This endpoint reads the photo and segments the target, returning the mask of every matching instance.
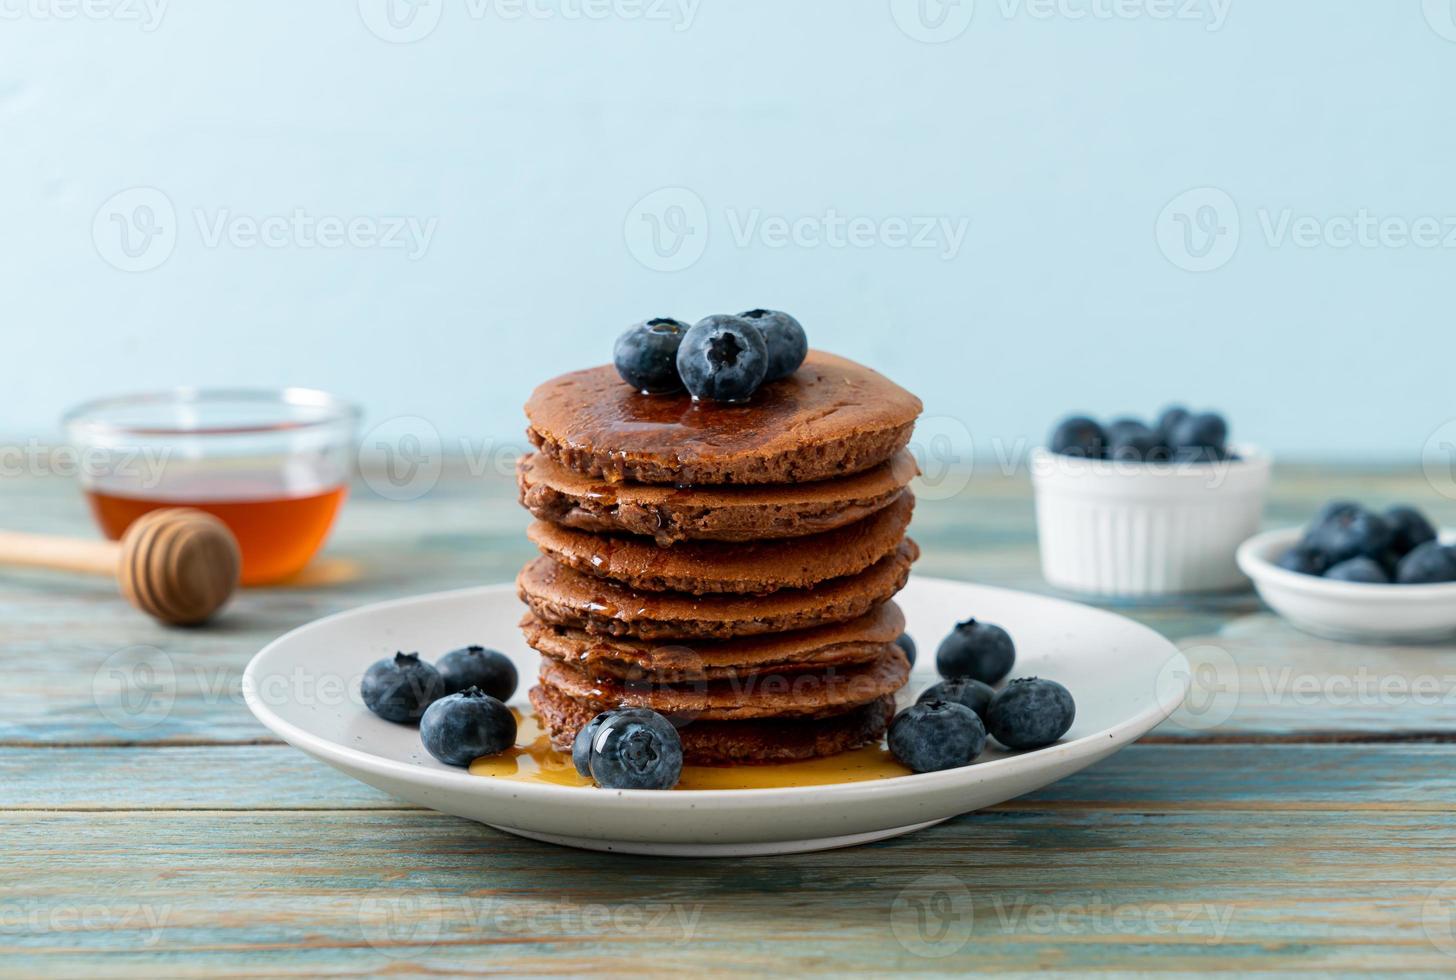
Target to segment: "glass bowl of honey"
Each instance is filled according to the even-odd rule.
[[[309,389],[182,389],[97,399],[76,407],[63,417],[64,427],[77,454],[79,479],[101,531],[115,540],[140,516],[158,508],[185,506],[209,512],[226,523],[240,543],[243,586],[281,582],[299,572],[323,545],[346,495],[352,470],[359,409],[327,393]]]

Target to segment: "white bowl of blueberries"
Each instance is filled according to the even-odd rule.
[[[1248,583],[1235,560],[1236,550],[1260,525],[1272,461],[1253,447],[1229,444],[1227,421],[1216,412],[1195,413],[1173,405],[1154,424],[1123,417],[1105,426],[1086,416],[1066,417],[1053,431],[1047,448],[1032,451],[1031,464],[1043,575],[1052,586],[1072,592],[1115,598],[1138,598],[1247,589]]]
[[[1251,538],[1240,547],[1237,560],[1267,604],[1297,627],[1319,636],[1345,640],[1391,642],[1435,642],[1456,636],[1456,547],[1416,507],[1394,506],[1380,513],[1349,501],[1333,501],[1325,505],[1306,528],[1277,529]]]

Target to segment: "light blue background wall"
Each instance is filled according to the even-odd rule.
[[[519,406],[535,379],[608,358],[612,337],[633,319],[771,306],[797,313],[816,344],[871,362],[923,395],[930,412],[962,420],[984,453],[993,437],[1038,439],[1063,410],[1151,412],[1172,397],[1225,408],[1237,434],[1287,454],[1416,459],[1432,431],[1456,414],[1453,373],[1456,223],[1456,29],[1447,0],[987,0],[940,9],[884,0],[578,0],[521,7],[506,0],[424,0],[404,34],[392,33],[381,0],[258,0],[232,4],[107,0],[69,20],[54,0],[0,0],[0,269],[6,386],[0,432],[46,433],[67,403],[104,392],[178,384],[309,384],[359,399],[373,420],[422,415],[448,438],[519,434]],[[373,222],[400,215],[435,227],[423,256],[381,247],[311,248],[290,232],[281,247],[206,241],[215,222],[293,214]],[[777,243],[769,231],[737,239],[742,223],[835,215],[865,219],[872,246]],[[157,188],[175,214],[137,261],[124,258],[117,225],[157,198],[133,188]],[[896,247],[896,221],[969,222],[958,250],[942,233],[931,248]],[[1363,212],[1393,222],[1374,240],[1339,248],[1342,224]],[[663,257],[649,248],[643,208],[688,234]],[[1312,217],[1304,245],[1280,223]],[[1438,239],[1421,247],[1400,239],[1401,227]]]

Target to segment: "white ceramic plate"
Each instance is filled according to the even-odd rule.
[[[1237,557],[1241,569],[1253,580],[1261,597],[1268,605],[1298,628],[1323,637],[1360,642],[1435,642],[1456,636],[1456,583],[1417,585],[1390,585],[1338,582],[1277,567],[1276,560],[1299,540],[1304,530],[1290,527],[1253,536],[1240,547]],[[1441,535],[1444,542],[1451,543],[1450,533]]]
[[[1056,599],[938,579],[914,578],[898,598],[922,654],[902,703],[935,681],[934,648],[956,622],[972,616],[1005,626],[1019,647],[1015,676],[1038,675],[1061,681],[1077,699],[1076,724],[1060,744],[1020,755],[990,750],[974,765],[955,770],[865,782],[796,788],[667,792],[602,790],[476,777],[433,761],[422,748],[417,730],[373,717],[358,701],[358,680],[368,664],[397,650],[419,651],[429,660],[462,645],[480,642],[511,656],[523,680],[513,704],[524,705],[540,658],[525,645],[516,625],[523,610],[510,585],[479,588],[381,603],[332,616],[294,630],[264,648],[247,667],[243,686],[248,706],[264,725],[294,746],[359,780],[405,800],[532,838],[580,847],[656,855],[713,856],[789,853],[850,845],[902,834],[1031,792],[1095,763],[1149,731],[1181,703],[1189,680],[1188,663],[1171,642],[1146,627],[1111,613]]]

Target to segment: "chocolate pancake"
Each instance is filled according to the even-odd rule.
[[[888,461],[863,472],[839,479],[780,485],[673,487],[653,484],[609,483],[580,475],[538,452],[518,460],[517,475],[521,503],[537,518],[576,530],[649,536],[664,546],[687,540],[729,541],[734,542],[791,538],[827,531],[860,521],[897,500],[919,470],[908,450],[901,450]]]
[[[893,694],[907,682],[910,666],[902,650],[893,643],[882,645],[880,657],[871,662],[808,672],[771,672],[708,682],[667,684],[654,681],[626,681],[616,678],[592,677],[573,666],[549,658],[541,661],[540,684],[572,698],[598,706],[602,710],[615,707],[647,707],[674,720],[684,718],[719,721],[771,718],[818,718],[845,712],[851,708]]]
[[[529,438],[546,456],[583,475],[617,481],[673,485],[780,484],[835,478],[863,471],[885,462],[906,445],[922,405],[919,399],[875,371],[834,355],[813,351],[792,376],[762,386],[750,401],[740,404],[697,403],[687,395],[643,395],[624,383],[611,365],[569,373],[538,386],[526,404]]]
[[[800,629],[858,618],[902,589],[919,550],[911,539],[905,537],[893,553],[858,574],[828,581],[810,589],[784,589],[765,596],[723,595],[694,596],[675,592],[646,592],[584,574],[543,556],[524,566],[517,579],[518,594],[536,616],[548,624],[578,628],[594,634],[628,635],[646,639],[677,638],[721,639]]]
[[[839,715],[815,720],[695,721],[678,727],[686,764],[711,765],[792,762],[837,754],[880,739],[894,711],[894,697],[886,697]],[[549,732],[554,748],[568,753],[577,732],[597,714],[597,709],[542,686],[532,687],[529,699]]]
[[[891,505],[861,522],[809,537],[761,542],[686,542],[666,549],[640,537],[595,534],[561,527],[538,520],[528,529],[528,536],[545,555],[578,571],[648,591],[675,591],[695,594],[716,593],[764,594],[784,589],[810,588],[828,580],[856,574],[896,551],[910,521],[915,498],[908,492]]]
[[[565,662],[590,676],[637,680],[649,677],[662,682],[684,682],[713,680],[773,671],[815,670],[875,660],[883,654],[885,644],[893,643],[904,628],[904,616],[894,602],[886,602],[863,616],[847,622],[786,633],[728,640],[679,642],[638,640],[628,637],[606,637],[567,627],[548,625],[529,612],[520,624],[528,644],[546,657]]]

